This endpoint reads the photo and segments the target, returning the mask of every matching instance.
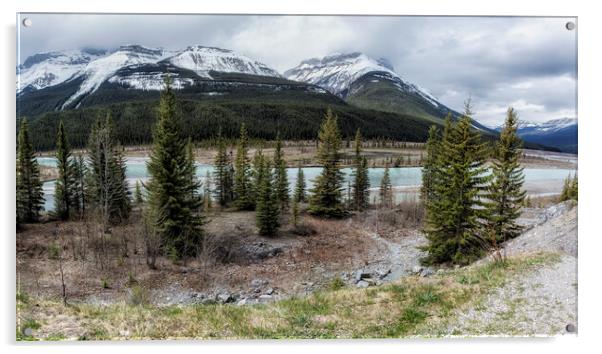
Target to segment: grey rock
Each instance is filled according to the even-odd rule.
[[[412,268],[412,272],[416,274],[418,274],[422,272],[423,268],[422,266],[416,265]]]
[[[432,268],[428,267],[427,267],[420,272],[420,276],[425,277],[431,276],[431,275],[435,274],[435,272]]]
[[[245,298],[242,299],[237,302],[237,306],[243,306],[247,304],[248,302],[249,301]]]
[[[383,279],[384,278],[391,273],[391,269],[389,268],[385,268],[387,269],[379,269],[376,273],[379,279]]]
[[[356,286],[359,288],[366,288],[370,286],[370,285],[367,281],[363,280],[359,280],[361,281],[357,282]]]
[[[259,288],[267,285],[268,283],[268,281],[267,280],[259,279],[253,279],[251,282],[251,287],[255,288]]]
[[[266,292],[267,295],[272,295],[274,293],[274,289],[273,288],[269,288]]]
[[[228,293],[221,293],[216,296],[217,300],[222,303],[228,303],[234,301],[233,297]]]
[[[369,272],[362,269],[356,270],[354,278],[356,282],[359,282],[360,280],[368,278],[372,278],[372,274]]]
[[[262,303],[270,302],[273,298],[273,296],[271,295],[263,294],[265,295],[260,295],[258,298],[259,302]]]

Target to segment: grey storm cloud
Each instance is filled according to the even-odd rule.
[[[22,14],[32,20],[33,26],[19,29],[19,61],[23,62],[27,56],[40,52],[88,47],[111,49],[128,43],[170,49],[180,49],[196,44],[233,49],[265,63],[282,73],[305,59],[340,52],[360,51],[376,58],[387,58],[400,76],[424,88],[452,108],[459,110],[467,97],[472,96],[477,114],[475,118],[486,124],[494,125],[500,123],[508,106],[515,106],[523,120],[540,121],[564,117],[576,117],[577,54],[576,50],[577,32],[566,30],[565,25],[572,18],[467,17],[323,16],[196,15]]]

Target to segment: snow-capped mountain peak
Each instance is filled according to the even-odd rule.
[[[98,58],[106,52],[100,50],[81,49],[83,50],[55,51],[35,54],[29,57],[17,68],[17,92],[20,92],[26,88],[37,90],[64,82],[79,74],[88,63]]]
[[[35,54],[26,59],[17,69],[17,92],[19,93],[25,89],[38,90],[63,83],[77,78],[83,80],[76,91],[63,103],[62,108],[73,106],[86,95],[94,92],[105,82],[118,83],[134,89],[151,90],[160,90],[163,86],[165,65],[191,70],[201,77],[211,79],[210,71],[277,77],[281,77],[277,71],[258,61],[226,49],[196,45],[177,51],[168,51],[161,48],[151,48],[136,44],[130,44],[111,51],[86,49],[69,51],[61,51]],[[179,78],[177,73],[174,73],[174,88],[182,88],[193,84],[193,78]],[[155,65],[157,70],[143,70],[137,73],[136,68],[141,68],[146,65]],[[126,68],[133,69],[126,72],[120,70]]]
[[[305,82],[317,85],[322,87],[334,94],[340,95],[348,89],[352,83],[364,75],[370,72],[383,72],[397,77],[398,75],[394,72],[391,64],[385,59],[376,60],[362,53],[356,52],[350,53],[334,53],[321,58],[313,58],[302,61],[298,66],[285,72],[284,75],[287,79]]]
[[[156,48],[149,48],[138,45],[127,45],[121,47],[114,52],[104,57],[92,61],[86,65],[82,72],[84,79],[78,90],[64,103],[63,108],[68,106],[84,95],[93,92],[98,89],[100,85],[114,75],[121,68],[131,65],[149,63],[155,63],[164,58],[164,50]]]
[[[291,80],[305,82],[320,86],[334,94],[343,97],[347,95],[352,84],[365,75],[372,72],[375,76],[374,83],[381,79],[388,80],[394,82],[398,89],[408,91],[416,94],[420,96],[430,104],[435,107],[439,107],[440,105],[437,99],[426,90],[405,80],[395,72],[394,67],[388,59],[384,58],[375,59],[360,52],[354,52],[350,53],[334,53],[321,58],[313,58],[302,61],[297,67],[288,70],[283,74],[286,78]]]
[[[281,77],[278,73],[264,64],[245,56],[226,49],[196,45],[197,46],[190,46],[184,50],[167,59],[170,63],[178,67],[195,71],[199,76],[211,78],[209,71],[228,72],[234,72],[255,75]]]
[[[550,120],[543,122],[519,121],[519,131],[529,131],[530,133],[541,132],[551,132],[560,130],[578,124],[577,118],[568,118],[564,117],[566,118],[561,118]],[[493,126],[492,128],[500,132],[503,127],[503,124]]]

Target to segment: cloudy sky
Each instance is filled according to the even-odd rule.
[[[47,51],[87,47],[102,48],[114,48],[126,44],[138,44],[169,49],[181,49],[193,44],[222,47],[240,52],[267,64],[282,73],[307,58],[323,56],[335,52],[361,51],[376,58],[383,57],[389,59],[400,76],[426,89],[443,103],[459,111],[466,97],[471,96],[475,106],[475,118],[485,124],[492,125],[502,122],[508,105],[517,109],[522,120],[541,121],[565,117],[576,117],[576,30],[568,31],[565,27],[568,18],[428,17],[286,16],[148,15],[83,15],[27,14],[34,24],[28,28],[20,27],[20,63],[29,55]]]

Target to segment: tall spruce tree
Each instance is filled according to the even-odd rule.
[[[282,211],[288,207],[289,199],[289,188],[286,165],[282,149],[282,141],[278,132],[274,157],[274,164],[275,172],[274,179],[276,198]]]
[[[393,205],[393,192],[390,177],[389,167],[388,164],[385,168],[383,176],[380,186],[379,193],[381,205],[386,208],[391,208]]]
[[[252,210],[255,206],[252,190],[250,160],[248,156],[249,145],[247,130],[244,123],[241,126],[239,140],[237,146],[237,151],[234,169],[234,191],[235,199],[234,203],[237,209],[242,210]]]
[[[214,173],[215,189],[214,188],[215,197],[220,205],[223,207],[229,204],[232,200],[232,165],[230,157],[227,151],[226,141],[223,137],[220,129],[218,136],[218,148],[214,163],[215,165]]]
[[[369,189],[368,166],[366,157],[361,156],[362,148],[362,139],[359,127],[356,132],[355,141],[355,150],[353,178],[352,191],[352,203],[354,209],[360,211],[364,210],[368,207],[369,199]]]
[[[560,201],[574,200],[577,201],[578,199],[578,178],[576,173],[573,177],[570,173],[565,179],[562,191],[560,197]]]
[[[427,219],[425,231],[428,242],[422,249],[428,252],[423,262],[428,264],[451,262],[458,264],[467,264],[482,254],[486,245],[484,239],[482,221],[486,215],[482,198],[487,188],[490,177],[486,173],[485,162],[487,154],[486,145],[482,142],[479,134],[471,129],[472,125],[470,106],[467,105],[465,113],[454,126],[450,127],[449,119],[444,132],[437,163],[437,171],[438,175],[432,186],[436,197],[428,201],[427,208]]]
[[[516,222],[525,199],[526,191],[522,190],[524,179],[523,169],[520,164],[521,149],[522,143],[517,134],[518,124],[518,119],[515,111],[511,107],[507,113],[505,124],[500,134],[500,138],[495,147],[492,169],[492,179],[487,197],[488,213],[487,217],[489,230],[493,232],[498,242],[503,242],[519,235],[522,229]]]
[[[115,224],[127,219],[129,215],[130,205],[129,191],[125,172],[126,168],[124,157],[115,137],[114,127],[110,113],[107,113],[106,119],[97,121],[90,134],[88,145],[89,166],[86,186],[87,198],[92,206],[97,210],[102,222],[105,226],[109,223]]]
[[[85,182],[88,171],[87,167],[85,163],[83,155],[79,154],[75,160],[74,167],[75,193],[75,197],[76,201],[75,205],[76,209],[76,213],[79,218],[83,218],[86,212],[86,205],[87,201],[86,194],[86,186]]]
[[[153,132],[153,145],[150,160],[147,164],[150,180],[147,185],[147,194],[148,198],[146,214],[152,218],[152,227],[159,237],[163,250],[176,258],[183,259],[189,256],[195,256],[202,247],[204,218],[197,212],[202,201],[197,193],[198,183],[194,177],[195,173],[194,159],[191,153],[186,140],[182,138],[182,129],[177,107],[177,101],[168,77],[165,82],[165,88],[161,93],[158,114],[158,119]]]
[[[77,208],[76,187],[76,181],[74,176],[75,172],[75,166],[65,131],[63,121],[61,120],[58,128],[56,142],[56,155],[58,173],[58,177],[55,182],[55,190],[54,197],[55,207],[54,214],[59,218],[63,220],[68,219]]]
[[[28,124],[24,117],[20,123],[17,145],[16,178],[16,212],[17,224],[25,222],[32,222],[38,219],[44,201],[43,197],[42,184],[40,177],[39,167],[35,155],[32,144],[29,138]]]
[[[135,204],[140,205],[141,205],[144,203],[144,199],[141,188],[140,182],[137,179],[135,185],[134,200]]]
[[[317,158],[322,167],[322,171],[315,181],[311,196],[308,210],[310,214],[329,217],[341,217],[347,214],[342,196],[344,177],[340,167],[340,150],[342,142],[340,132],[337,123],[337,117],[328,109],[320,129],[318,137],[319,145]]]
[[[295,185],[295,189],[294,193],[293,200],[299,203],[300,202],[305,202],[307,201],[306,190],[306,186],[304,174],[303,170],[300,166],[298,169],[296,182]]]
[[[263,150],[260,146],[255,152],[252,162],[251,175],[251,184],[250,189],[251,187],[253,197],[256,198],[261,187],[262,179],[265,172],[265,165],[266,161],[263,152]]]
[[[425,205],[432,199],[435,197],[435,188],[433,188],[435,183],[435,178],[437,178],[437,169],[438,167],[437,162],[439,150],[441,142],[441,138],[439,131],[435,125],[430,127],[428,134],[428,139],[426,143],[426,157],[423,162],[422,175],[421,197],[422,201]],[[447,121],[452,119],[448,116]]]
[[[260,167],[257,179],[258,186],[257,193],[256,222],[260,235],[272,236],[276,233],[279,227],[279,204],[277,198],[276,190],[273,188],[274,178],[270,161],[261,156],[258,162]]]

